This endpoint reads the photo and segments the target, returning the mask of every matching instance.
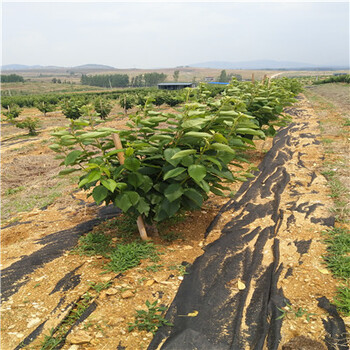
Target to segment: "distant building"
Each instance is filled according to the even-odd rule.
[[[338,76],[347,75],[347,73],[334,73],[333,76]]]
[[[204,80],[206,82],[210,82],[214,80],[214,77],[205,77]]]
[[[167,90],[179,90],[188,87],[192,88],[196,86],[195,85],[194,83],[181,83],[175,82],[177,83],[159,83],[158,85],[158,89]]]

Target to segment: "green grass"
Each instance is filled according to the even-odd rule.
[[[89,282],[90,287],[96,291],[98,293],[100,293],[102,290],[107,289],[110,287],[111,287],[112,283],[113,282],[109,281],[104,283],[103,282],[97,283],[93,282]]]
[[[72,252],[76,252],[81,255],[93,256],[94,255],[100,255],[106,257],[108,257],[112,249],[112,237],[111,237],[99,232],[89,232],[87,235],[80,238],[78,246]]]
[[[344,228],[334,228],[325,232],[324,231],[325,239],[324,241],[327,246],[327,252],[323,257],[326,264],[335,277],[341,278],[343,282],[337,289],[336,295],[334,299],[335,304],[341,312],[347,316],[350,316],[350,231]]]
[[[107,265],[107,269],[116,273],[123,272],[136,266],[140,264],[142,259],[149,259],[153,262],[157,262],[159,259],[159,254],[156,249],[153,243],[145,242],[131,242],[133,243],[118,244],[115,250],[113,250],[109,256],[111,260],[109,264]]]
[[[335,304],[342,313],[346,316],[350,316],[350,281],[349,279],[344,282],[346,283],[339,286],[338,286],[335,298],[334,297],[334,302]]]
[[[11,188],[7,189],[5,193],[6,196],[12,195],[17,193],[25,189],[25,187],[23,186],[18,186],[20,187]]]
[[[323,257],[328,267],[336,277],[346,278],[350,278],[350,231],[344,228],[334,228],[325,232],[324,231],[325,238],[324,242],[326,243],[327,247],[327,253]]]

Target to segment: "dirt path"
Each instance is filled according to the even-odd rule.
[[[114,215],[113,211],[102,211],[87,200],[82,193],[75,193],[68,206],[56,202],[45,209],[22,214],[17,225],[2,229],[2,285],[3,291],[2,348],[7,349],[40,349],[44,336],[57,326],[86,292],[92,293],[91,283],[110,283],[110,288],[93,297],[88,309],[76,324],[62,349],[147,349],[153,335],[144,331],[128,333],[127,326],[133,319],[135,308],[142,309],[146,300],[156,300],[165,305],[173,303],[167,315],[175,324],[174,328],[159,330],[149,349],[155,349],[168,337],[163,349],[187,349],[184,344],[193,341],[202,349],[229,349],[235,343],[236,349],[255,348],[279,349],[300,334],[315,342],[314,349],[323,349],[336,341],[344,348],[344,322],[335,315],[330,315],[320,306],[327,307],[324,297],[331,299],[335,288],[335,282],[325,270],[320,257],[324,252],[321,231],[334,223],[327,210],[331,205],[324,177],[320,175],[322,152],[318,138],[318,121],[309,104],[304,99],[288,111],[294,116],[293,124],[286,128],[274,142],[274,148],[267,154],[255,179],[241,188],[234,200],[229,202],[217,217],[219,209],[228,200],[211,197],[202,211],[190,213],[186,221],[175,228],[183,232],[184,239],[167,244],[160,241],[163,254],[158,269],[149,260],[122,274],[104,273],[103,266],[106,262],[103,257],[84,257],[68,254],[79,238],[100,222]],[[182,261],[192,265],[188,275],[183,276],[178,268]],[[86,336],[82,346],[71,338],[75,335]],[[285,309],[286,317],[279,318],[286,301],[292,306],[292,310]],[[294,317],[297,309],[307,310],[301,317]],[[132,292],[127,299],[122,295],[126,290]],[[185,317],[195,311],[199,311],[196,317]],[[300,345],[284,349],[300,349]]]

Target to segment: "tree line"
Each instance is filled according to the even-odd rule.
[[[11,74],[9,75],[1,75],[1,81],[2,83],[19,82],[24,82],[24,78],[23,77],[16,74]]]
[[[81,84],[86,85],[104,87],[108,88],[121,87],[129,87],[127,86],[136,87],[148,87],[155,86],[160,83],[165,81],[167,76],[163,73],[144,73],[131,78],[131,80],[127,74],[94,75],[87,75],[83,74],[81,78]]]

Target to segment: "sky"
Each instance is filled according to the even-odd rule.
[[[89,63],[109,65],[118,68],[147,68],[174,67],[209,61],[223,61],[236,62],[266,59],[280,61],[291,61],[322,65],[349,65],[349,2],[343,2],[238,2],[219,2],[215,1],[199,2],[112,2],[20,2],[5,0],[2,4],[2,64],[51,65],[70,67]]]

